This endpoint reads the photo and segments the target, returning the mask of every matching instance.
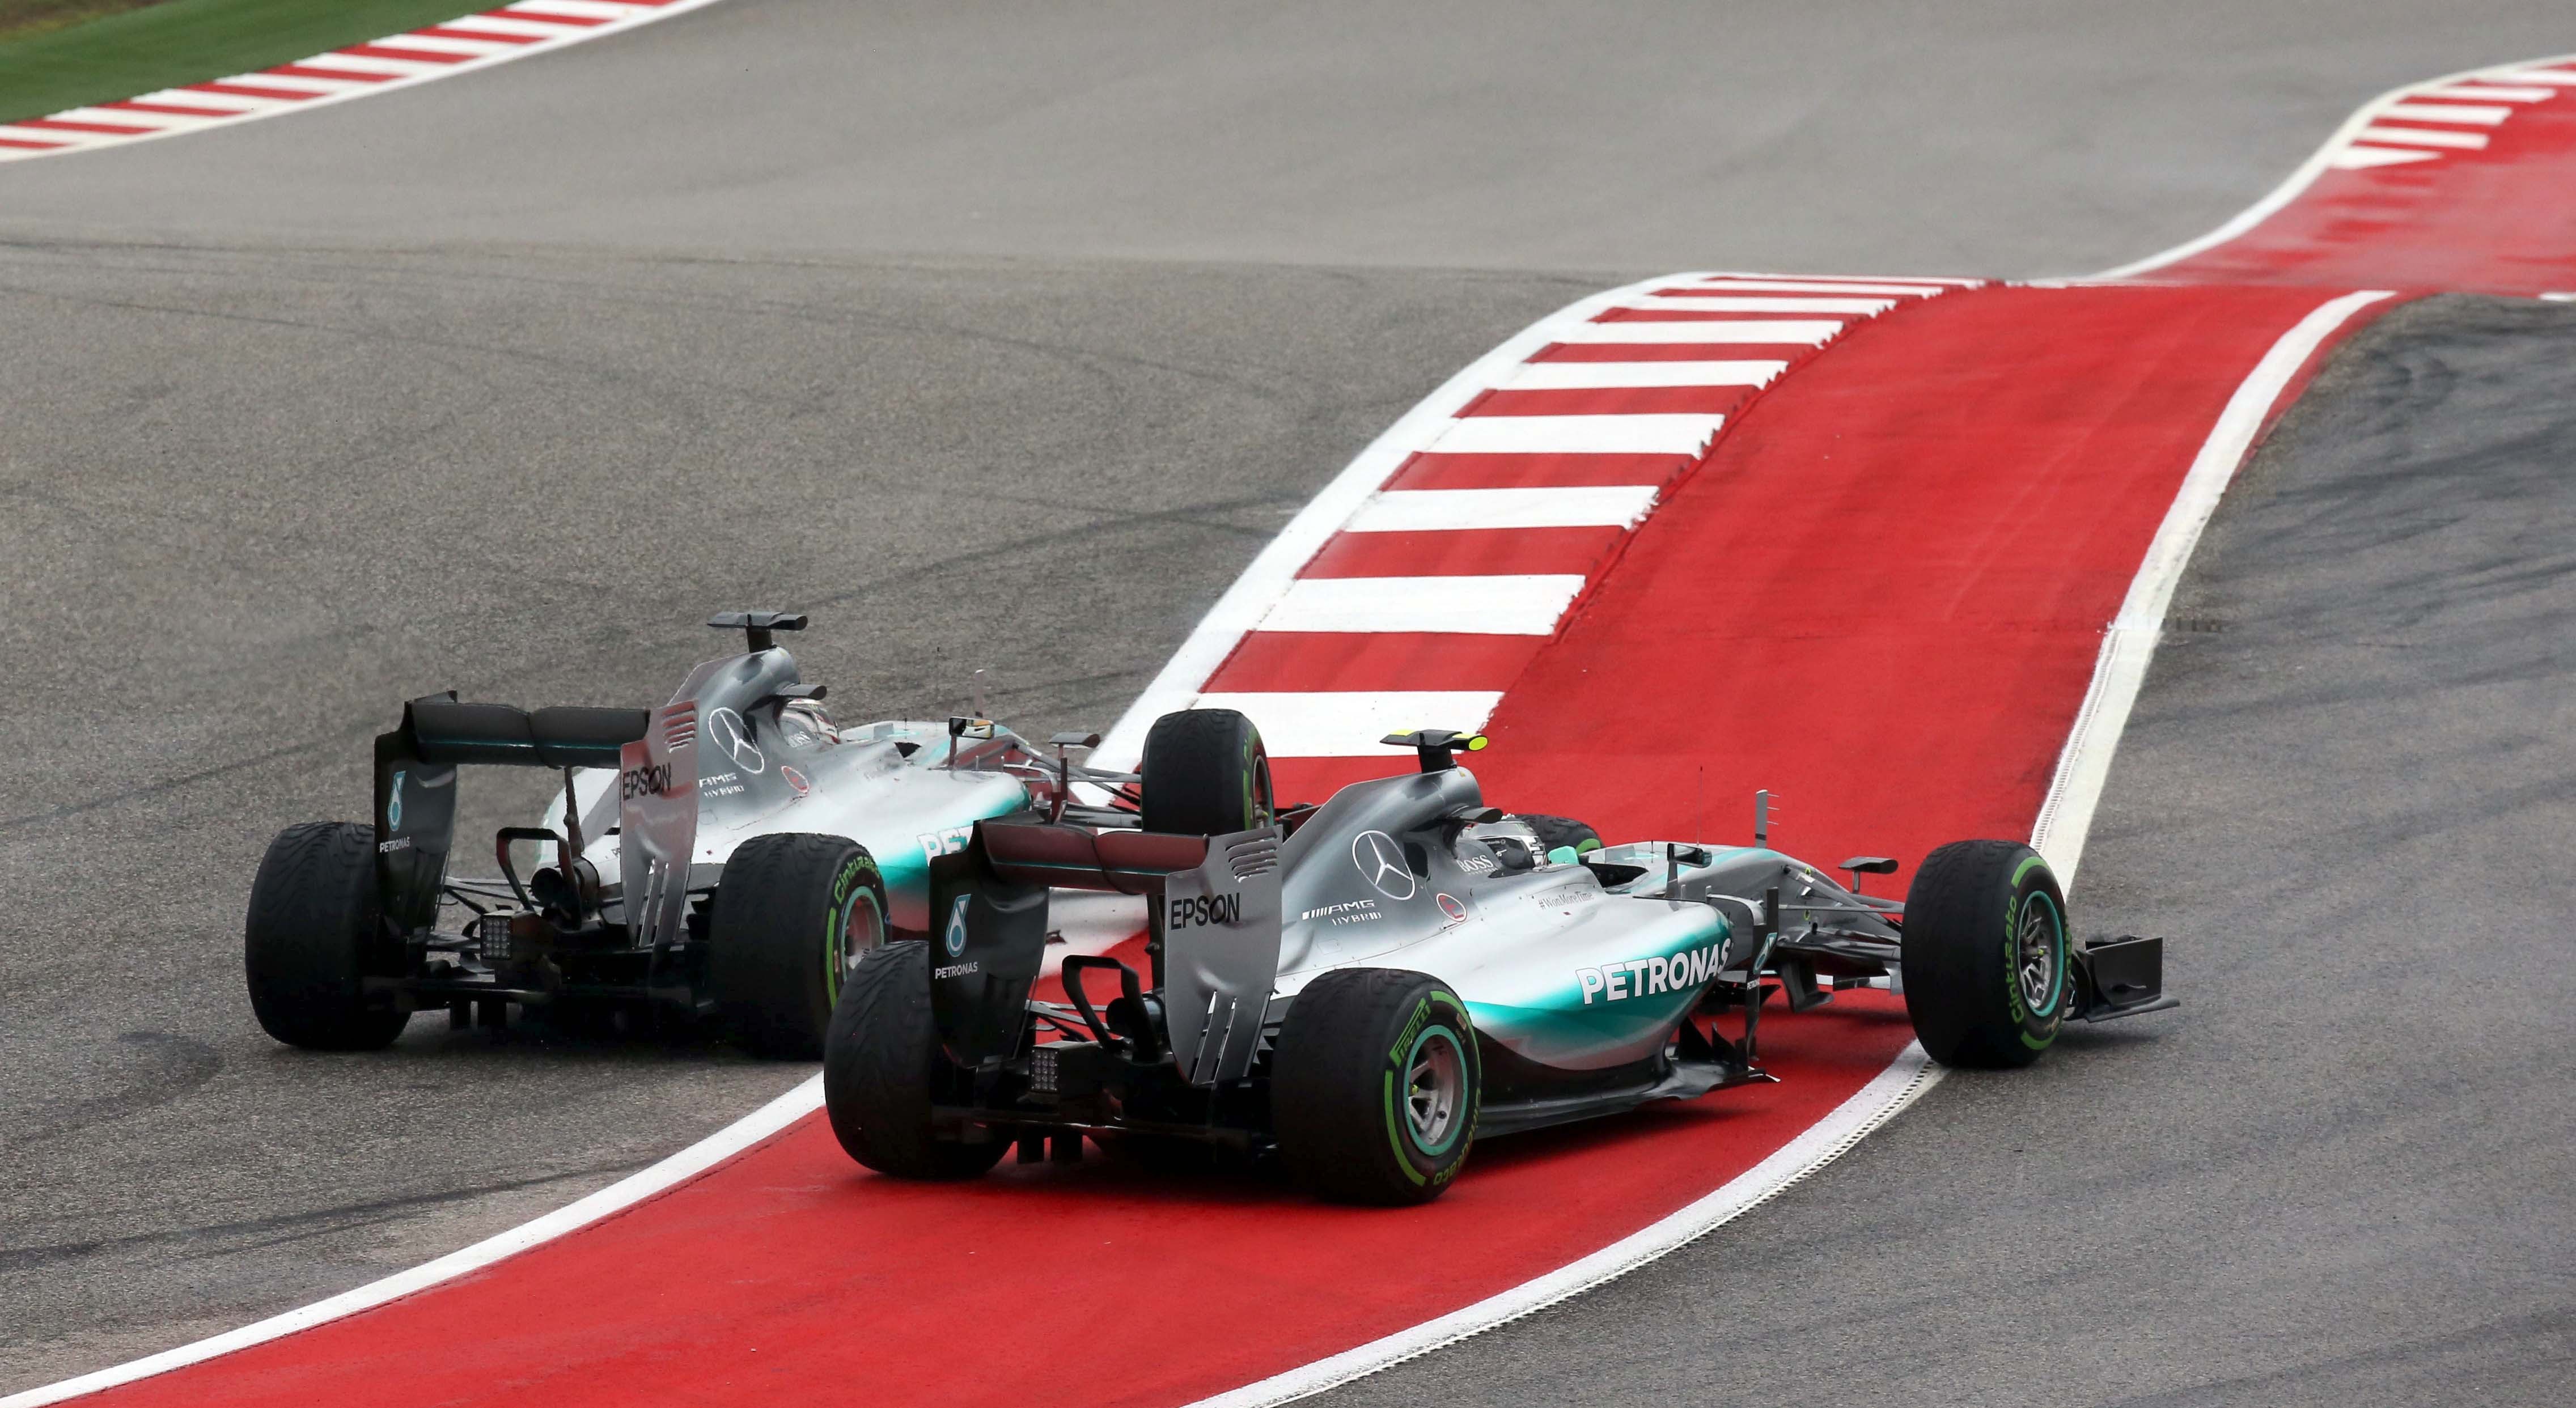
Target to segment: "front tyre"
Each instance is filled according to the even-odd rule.
[[[271,842],[255,876],[245,926],[245,973],[253,1010],[264,1031],[281,1042],[309,1050],[378,1050],[392,1043],[407,1025],[409,1013],[389,997],[368,998],[361,982],[373,969],[390,967],[382,955],[372,828],[354,823],[305,823],[287,828]]]
[[[1904,916],[1901,969],[1907,1007],[1919,1039],[1931,1058],[1951,1067],[2004,1068],[2028,1065],[2052,1044],[2061,1030],[2073,992],[2065,898],[2046,861],[2026,844],[1978,839],[1945,845],[1928,856],[1910,885]]]
[[[886,942],[888,909],[884,881],[870,852],[847,838],[813,834],[782,833],[751,838],[733,851],[721,873],[709,923],[709,981],[721,1015],[736,1039],[757,1057],[809,1061],[820,1058],[840,990],[860,959]]]
[[[1427,1202],[1443,1193],[1467,1158],[1481,1104],[1481,1069],[1472,1023],[1462,1002],[1439,982],[1422,973],[1389,969],[1347,969],[1325,973],[1303,988],[1291,1005],[1273,1052],[1272,1121],[1280,1156],[1294,1179],[1324,1198],[1364,1204],[1401,1205]]]
[[[844,986],[832,1015],[824,1060],[824,1087],[828,1120],[846,1153],[863,1166],[892,1176],[921,1180],[954,1180],[981,1176],[1011,1147],[1002,1137],[971,1145],[937,1129],[931,1115],[937,1097],[964,1077],[941,1049],[930,1007],[929,944],[910,942],[881,947],[865,955]]]

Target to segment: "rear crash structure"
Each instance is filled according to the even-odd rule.
[[[1995,840],[1953,843],[1927,857],[1904,904],[1859,893],[1858,876],[1895,869],[1885,858],[1851,859],[1852,887],[1767,846],[1709,847],[1659,841],[1604,847],[1579,823],[1499,812],[1457,759],[1484,739],[1431,729],[1387,740],[1416,747],[1419,771],[1347,786],[1321,807],[1274,808],[1258,734],[1242,715],[1211,709],[1165,716],[1148,739],[1140,778],[1144,831],[1102,831],[1031,821],[980,822],[964,851],[933,863],[929,942],[891,945],[865,958],[843,990],[826,1045],[826,1100],[836,1135],[859,1163],[905,1177],[977,1175],[1015,1148],[1023,1159],[1078,1156],[1083,1137],[1130,1145],[1209,1144],[1276,1159],[1313,1191],[1338,1200],[1407,1204],[1439,1195],[1476,1141],[1769,1079],[1758,1062],[1761,1014],[1774,993],[1796,1014],[1863,983],[1898,988],[1927,1051],[1946,1064],[2011,1067],[2037,1058],[2068,1020],[2104,1020],[2163,1008],[2160,939],[2073,945],[2056,880],[2029,847]],[[1145,972],[1103,957],[1064,961],[1065,1002],[1038,1001],[1051,892],[1072,889],[1145,895],[1150,903]]]

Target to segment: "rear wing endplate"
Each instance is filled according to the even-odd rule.
[[[1025,1036],[1028,995],[1043,965],[1049,886],[1147,895],[1150,932],[1162,945],[1163,1002],[1171,1057],[1179,1073],[1198,1086],[1245,1076],[1256,1054],[1262,1017],[1276,980],[1282,915],[1276,827],[1207,837],[1045,824],[980,822],[965,851],[932,862],[932,1004],[935,1023],[950,1057],[971,1068],[1011,1057]]]

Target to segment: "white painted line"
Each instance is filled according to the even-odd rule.
[[[1642,414],[1638,415],[1471,416],[1457,420],[1430,447],[1441,453],[1656,453],[1694,455],[1704,448],[1724,420],[1716,414]]]
[[[1702,280],[1697,286],[1720,292],[1799,292],[1854,295],[1876,294],[1915,297],[1928,297],[1946,291],[1938,285],[1894,283],[1866,283],[1843,281],[1739,278]],[[1668,294],[1674,293],[1681,285],[1661,291]]]
[[[2548,291],[2536,295],[2539,299],[2547,301],[2570,302],[2576,302],[2576,291]]]
[[[1911,1044],[1887,1067],[1840,1106],[1746,1172],[1676,1212],[1580,1260],[1447,1315],[1241,1388],[1198,1401],[1188,1408],[1265,1408],[1306,1397],[1525,1317],[1639,1269],[1752,1210],[1839,1157],[1937,1083],[1942,1069],[1931,1064],[1918,1044]]]
[[[2387,290],[2349,293],[2320,305],[2276,341],[2230,398],[2200,449],[2133,580],[2119,613],[2105,633],[2094,675],[2060,758],[2034,828],[2032,844],[2046,857],[2063,885],[2071,888],[2117,746],[2160,638],[2173,594],[2209,519],[2289,383],[2324,341],[2361,309],[2394,295]]]
[[[2193,239],[2143,258],[2091,276],[2095,280],[2122,279],[2170,266],[2244,235],[2304,193],[2324,172],[2335,168],[2334,160],[2386,106],[2420,94],[2425,89],[2459,82],[2488,81],[2510,84],[2553,84],[2576,87],[2576,72],[2507,64],[2492,68],[2461,71],[2388,91],[2355,111],[2300,167],[2270,192],[2219,227]],[[2563,55],[2531,62],[2549,64],[2576,61],[2576,55]]]
[[[86,1375],[0,1398],[0,1408],[35,1408],[147,1378],[355,1314],[470,1273],[602,1219],[684,1183],[779,1132],[822,1106],[822,1085],[819,1073],[710,1137],[560,1209],[448,1255],[344,1293],[232,1331]]]
[[[2357,140],[2370,143],[2455,149],[2481,149],[2489,145],[2489,135],[2481,132],[2459,132],[2374,125],[2363,129]]]
[[[2405,120],[2490,126],[2501,125],[2515,110],[2507,106],[2440,102],[2403,102],[2390,105],[2382,111],[2381,117]]]
[[[1652,295],[1628,300],[1621,307],[1641,311],[1675,311],[1701,313],[1773,313],[1795,315],[1875,315],[1893,306],[1894,299],[1781,295],[1761,296],[1695,295]]]
[[[1367,502],[1342,530],[1348,533],[1487,530],[1562,527],[1634,526],[1652,510],[1657,491],[1653,485],[1382,491]]]
[[[1260,620],[1257,628],[1266,632],[1392,633],[1399,632],[1493,635],[1549,635],[1586,581],[1581,574],[1348,578],[1306,578],[1294,580]]]
[[[1498,389],[1513,390],[1763,386],[1785,369],[1787,362],[1772,360],[1718,360],[1714,361],[1553,362],[1526,364]]]
[[[1837,320],[1780,321],[1776,320],[1718,321],[1686,322],[1627,321],[1611,323],[1588,322],[1560,327],[1550,341],[1570,344],[1687,345],[1786,344],[1816,346],[1834,337],[1844,324]]]
[[[2335,169],[2355,170],[2381,166],[2440,159],[2440,153],[2431,150],[2386,148],[2356,144],[2345,149],[2332,159],[2331,164]]]
[[[1503,696],[1500,691],[1386,691],[1378,692],[1215,692],[1199,696],[1192,707],[1235,709],[1253,720],[1271,757],[1352,757],[1410,752],[1379,743],[1387,734],[1428,727],[1472,731],[1483,728]]]

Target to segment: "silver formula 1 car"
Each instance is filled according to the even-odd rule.
[[[932,939],[868,954],[843,989],[828,1038],[824,1077],[830,1118],[841,1144],[863,1166],[916,1179],[975,1176],[1016,1147],[1022,1159],[1079,1157],[1085,1135],[1113,1143],[1206,1142],[1277,1158],[1309,1189],[1338,1200],[1407,1204],[1439,1195],[1476,1141],[1769,1079],[1757,1061],[1760,1014],[1775,992],[1797,1013],[1863,983],[1897,988],[1927,1051],[1948,1065],[2013,1066],[2037,1058],[2070,1019],[2098,1021],[2174,1006],[2161,992],[2161,939],[2073,944],[2059,885],[2037,853],[2016,842],[1966,841],[1938,848],[1919,868],[1905,904],[1859,893],[1859,875],[1894,871],[1887,858],[1849,859],[1850,887],[1764,844],[1725,848],[1659,841],[1607,846],[1577,822],[1496,811],[1458,758],[1484,739],[1432,730],[1387,739],[1417,749],[1419,772],[1348,785],[1321,807],[1274,809],[1259,734],[1241,714],[1206,709],[1164,716],[1149,735],[1141,770],[1142,830],[1106,831],[1037,822],[984,821],[961,853],[932,862]],[[1050,891],[1067,887],[1149,895],[1148,972],[1100,957],[1064,961],[1065,1002],[1032,1000],[1046,942]],[[1085,984],[1095,975],[1117,987],[1104,1003]]]
[[[719,614],[709,625],[746,632],[746,651],[697,665],[662,709],[540,708],[460,702],[453,693],[410,700],[397,727],[375,742],[375,823],[310,823],[289,828],[271,844],[254,883],[246,928],[246,972],[255,1015],[273,1037],[297,1046],[353,1050],[390,1044],[416,1009],[446,1007],[454,1024],[505,1022],[510,1004],[594,1014],[635,1007],[717,1016],[758,1055],[814,1059],[844,975],[884,939],[927,930],[931,859],[963,848],[978,820],[1011,817],[1069,825],[1132,825],[1131,775],[1090,770],[1069,759],[1097,737],[1060,735],[1053,756],[987,719],[897,720],[837,728],[776,633],[803,629],[805,616],[765,612]],[[502,828],[495,839],[493,877],[450,874],[460,766],[540,766],[564,773],[564,805],[544,826]],[[1076,782],[1097,784],[1108,805],[1084,805],[1072,796]]]

